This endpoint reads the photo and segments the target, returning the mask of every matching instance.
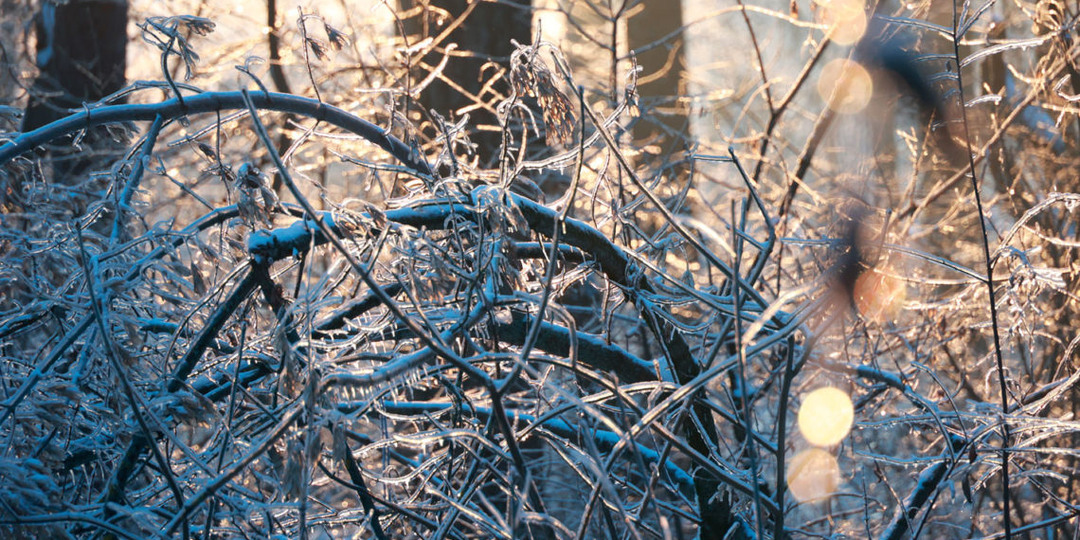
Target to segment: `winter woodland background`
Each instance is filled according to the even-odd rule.
[[[0,22],[0,530],[13,537],[711,538],[1077,538],[1080,530],[1077,254],[1080,244],[1077,0],[813,0],[348,0],[317,2],[1,0]]]

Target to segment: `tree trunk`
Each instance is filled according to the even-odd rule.
[[[687,130],[686,106],[679,103],[679,96],[686,94],[682,86],[684,68],[682,28],[683,22],[681,1],[661,0],[642,0],[637,7],[629,9],[633,13],[628,20],[628,35],[629,45],[641,70],[638,89],[641,105],[652,109],[652,114],[648,115],[649,121],[638,121],[634,127],[634,138],[640,141],[650,140],[654,144],[660,144],[665,153],[679,148],[675,146]]]
[[[427,67],[419,71],[417,80],[423,79],[442,62],[445,47],[451,43],[457,44],[454,54],[468,54],[469,56],[452,56],[447,62],[441,77],[432,82],[420,95],[420,104],[427,110],[434,110],[449,120],[455,120],[467,112],[472,127],[470,139],[476,146],[481,163],[492,164],[496,161],[501,140],[498,118],[492,112],[498,102],[497,94],[507,96],[510,88],[504,80],[485,89],[492,78],[498,76],[499,71],[482,67],[489,62],[494,62],[504,69],[509,69],[509,58],[514,49],[511,39],[524,44],[531,42],[531,1],[517,1],[514,5],[474,0],[402,0],[403,7],[419,4],[427,7],[419,17],[411,20],[410,34],[435,37],[470,8],[470,4],[478,3],[462,24],[453,30],[437,49],[421,60]],[[455,88],[445,81],[453,81],[461,90]]]
[[[35,20],[35,30],[37,38],[37,64],[40,72],[33,84],[22,127],[24,133],[69,115],[67,110],[97,101],[121,89],[125,82],[128,3],[122,0],[72,0],[64,5],[45,0]],[[86,150],[71,149],[71,139],[63,139],[56,142],[58,150],[63,146],[66,151],[53,152],[53,171],[58,179],[75,176],[87,170],[94,161]],[[106,131],[94,131],[86,135],[82,144],[94,146],[108,139]]]

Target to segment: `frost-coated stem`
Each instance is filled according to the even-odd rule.
[[[900,540],[909,529],[910,522],[935,491],[945,476],[949,466],[944,462],[938,462],[926,468],[920,473],[915,487],[896,514],[888,527],[881,537],[882,540]]]
[[[127,221],[126,216],[132,199],[142,179],[147,164],[151,158],[156,141],[163,126],[163,116],[158,115],[145,136],[142,149],[135,157],[128,180],[121,191],[115,214],[113,227],[110,240],[114,243],[120,240],[122,232],[125,228]]]
[[[1007,419],[1009,411],[1008,400],[1008,393],[1003,364],[1003,357],[999,333],[995,291],[993,281],[994,262],[990,252],[985,216],[977,179],[964,101],[962,67],[958,66],[960,58],[958,30],[959,26],[957,5],[953,1],[953,40],[954,54],[958,64],[956,72],[959,93],[961,116],[964,133],[965,151],[968,159],[971,184],[976,204],[981,232],[986,269],[985,282],[988,293],[997,374],[1000,388],[1002,417],[1001,421],[1002,437],[1001,445],[1003,505],[1003,525],[1006,540],[1011,540],[1009,452],[1010,436]]]

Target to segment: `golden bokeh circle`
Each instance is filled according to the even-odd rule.
[[[798,426],[803,436],[810,444],[821,447],[831,447],[842,441],[850,431],[854,418],[854,410],[852,402],[848,394],[838,388],[830,387],[823,387],[810,392],[803,400],[798,413]]]
[[[831,61],[824,66],[818,80],[817,87],[819,94],[832,110],[842,114],[854,114],[862,111],[868,105],[873,94],[873,80],[866,68],[856,62],[844,58],[840,58]]]
[[[842,45],[851,45],[858,41],[865,33],[867,26],[866,2],[862,0],[817,0],[817,21],[829,28],[831,40]]]
[[[871,268],[860,275],[855,284],[854,295],[854,302],[860,314],[867,319],[879,323],[895,320],[907,298],[907,288],[902,279],[877,268]]]
[[[818,448],[810,448],[800,452],[791,458],[788,464],[786,474],[788,489],[794,498],[801,502],[811,502],[829,497],[835,492],[840,482],[840,472],[836,458],[828,451]]]

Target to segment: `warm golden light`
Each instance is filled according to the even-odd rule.
[[[829,27],[831,40],[842,45],[851,45],[860,39],[866,31],[867,25],[866,6],[864,0],[818,0],[814,3],[818,6],[817,17],[819,22]]]
[[[811,448],[800,452],[793,457],[788,464],[786,478],[789,490],[793,497],[801,502],[809,502],[829,497],[836,491],[840,481],[839,467],[835,457],[828,452],[819,448]]]
[[[822,387],[811,392],[804,398],[798,413],[798,425],[801,433],[810,444],[821,447],[831,447],[841,442],[850,430],[854,419],[854,410],[850,397],[842,390],[832,387]]]
[[[817,86],[819,94],[828,104],[831,109],[842,114],[852,114],[860,112],[867,106],[873,93],[873,81],[868,71],[862,66],[856,62],[841,58],[832,61],[824,66],[818,80]]]
[[[879,323],[895,320],[907,297],[906,287],[902,279],[877,268],[873,268],[862,273],[855,283],[854,298],[855,305],[861,315],[869,320]]]

